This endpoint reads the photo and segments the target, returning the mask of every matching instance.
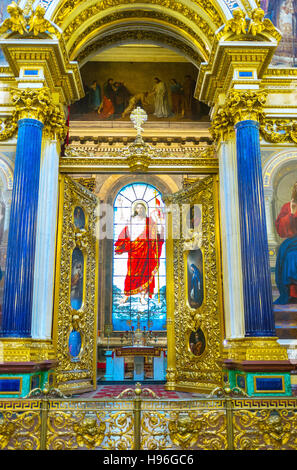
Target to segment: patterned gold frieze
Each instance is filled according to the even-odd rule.
[[[54,348],[51,341],[47,341],[28,339],[8,339],[4,338],[1,340],[0,357],[0,362],[40,362],[46,360],[55,360],[55,353]]]
[[[288,360],[287,350],[278,343],[276,337],[266,338],[262,338],[250,337],[252,338],[233,339],[228,341],[224,349],[224,359],[231,359],[235,361],[279,361]]]
[[[60,159],[60,171],[67,173],[73,173],[88,170],[88,172],[94,172],[101,169],[107,172],[114,172],[116,168],[129,172],[139,169],[153,172],[158,171],[162,168],[166,168],[166,171],[176,171],[176,167],[187,168],[188,172],[203,173],[216,173],[218,170],[218,160],[212,145],[206,147],[202,146],[199,150],[186,149],[177,151],[164,149],[157,149],[147,144],[137,145],[133,144],[129,146],[113,152],[103,152],[98,146],[98,152],[94,152],[88,151],[86,146],[83,150],[69,146],[65,153],[64,157]]]

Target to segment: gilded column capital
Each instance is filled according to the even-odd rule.
[[[211,129],[211,134],[215,141],[224,140],[230,138],[236,124],[241,121],[250,120],[259,121],[261,124],[265,119],[265,114],[263,108],[266,102],[268,92],[255,90],[232,90],[229,94],[224,105],[218,110],[212,122]]]
[[[12,95],[12,103],[15,107],[14,112],[16,113],[18,120],[25,118],[35,119],[41,121],[44,125],[52,105],[51,98],[48,89],[46,88],[35,89],[31,88],[27,88],[25,89],[19,89],[13,90]]]
[[[0,141],[6,140],[14,136],[17,131],[18,125],[18,121],[21,119],[35,119],[43,123],[44,127],[44,132],[49,136],[58,138],[60,140],[64,140],[67,133],[67,128],[65,118],[63,111],[59,105],[54,104],[48,88],[33,89],[29,88],[23,89],[16,89],[12,91],[12,103],[14,107],[12,115],[5,119],[0,121]]]
[[[267,96],[267,91],[243,90],[245,91],[237,90],[232,90],[228,96],[226,105],[227,111],[231,117],[234,123],[234,125],[239,122],[245,120],[249,120],[262,121],[265,115],[264,114],[263,108],[266,102]]]

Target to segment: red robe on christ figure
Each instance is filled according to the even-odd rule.
[[[131,223],[122,230],[115,244],[115,250],[116,254],[128,253],[127,272],[124,285],[125,300],[132,295],[139,294],[143,297],[147,292],[151,299],[155,286],[155,276],[159,267],[159,261],[161,254],[164,241],[162,232],[158,233],[157,217],[146,217],[146,208],[143,203],[138,203],[135,210],[135,214],[131,219]],[[160,212],[157,209],[156,213]]]

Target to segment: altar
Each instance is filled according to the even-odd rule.
[[[128,360],[133,362],[133,377],[130,379],[137,380],[145,380],[145,362],[147,358],[152,358],[153,374],[152,380],[159,381],[165,380],[166,376],[167,359],[166,352],[163,348],[155,346],[140,346],[137,345],[133,346],[125,346],[116,348],[106,352],[106,369],[105,380],[118,381],[125,381],[125,360],[130,359]]]

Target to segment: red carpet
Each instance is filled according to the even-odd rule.
[[[92,396],[92,398],[107,398],[105,397],[116,398],[124,389],[135,389],[135,385],[133,384],[131,385],[105,385],[99,388]],[[158,398],[171,399],[176,399],[180,396],[174,391],[166,391],[162,385],[155,385],[147,384],[149,385],[142,384],[142,389],[150,389],[156,394]],[[146,395],[142,395],[144,399]],[[124,396],[127,398],[127,395]],[[147,395],[150,396],[152,395]]]

